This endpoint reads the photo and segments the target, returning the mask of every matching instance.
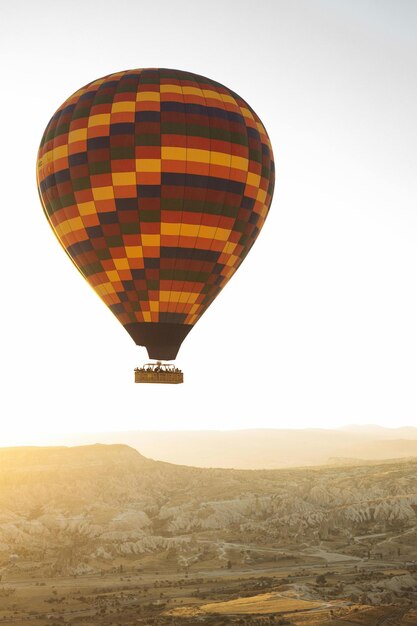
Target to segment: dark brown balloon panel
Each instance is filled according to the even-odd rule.
[[[257,237],[268,213],[274,188],[274,165],[271,145],[265,129],[257,115],[243,99],[219,83],[198,75],[171,69],[135,69],[116,73],[97,80],[79,90],[58,109],[47,126],[39,150],[37,175],[41,200],[51,227],[73,262],[138,345],[145,345],[151,358],[173,360],[184,338],[241,264]]]

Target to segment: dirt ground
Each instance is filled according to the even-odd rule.
[[[207,563],[198,565],[186,572],[181,572],[173,565],[162,568],[151,561],[119,566],[117,573],[110,571],[95,575],[43,578],[15,571],[0,582],[0,625],[45,626],[119,626],[164,624],[189,625],[204,623],[219,625],[224,624],[291,624],[295,626],[375,626],[410,626],[416,624],[417,608],[405,597],[399,602],[387,605],[373,606],[362,599],[355,603],[342,592],[343,586],[356,583],[360,580],[377,581],[382,577],[407,576],[407,568],[391,567],[386,563],[365,562],[358,564],[356,560],[338,561],[329,568],[329,563],[317,558],[315,563],[280,566],[274,561],[265,561],[258,567],[210,569]]]

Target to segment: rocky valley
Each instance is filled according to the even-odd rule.
[[[417,459],[275,470],[201,469],[151,460],[125,445],[95,445],[74,447],[0,449],[0,623],[56,624],[213,623],[252,623],[329,624],[349,624],[354,606],[362,616],[361,624],[413,624],[417,600]]]

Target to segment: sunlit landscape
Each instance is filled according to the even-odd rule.
[[[417,613],[417,459],[345,462],[335,459],[323,466],[270,470],[202,469],[151,460],[126,445],[97,445],[71,447],[0,449],[0,561],[1,565],[0,616],[3,623],[37,626],[69,624],[97,625],[130,624],[254,624],[333,625],[414,624]]]
[[[410,0],[152,0],[36,0],[0,1],[2,230],[1,244],[0,543],[0,626],[417,626],[417,177],[417,3]]]

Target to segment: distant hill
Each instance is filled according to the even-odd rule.
[[[173,463],[199,467],[215,467],[245,469],[266,469],[322,465],[337,457],[370,461],[412,457],[417,457],[417,428],[409,427],[390,429],[370,425],[364,426],[353,425],[340,429],[265,429],[226,431],[179,431],[161,432],[143,431],[85,434],[65,438],[65,443],[73,445],[93,443],[123,443],[135,448],[148,457]]]
[[[360,425],[352,424],[341,428],[340,430],[351,433],[357,433],[365,436],[376,437],[380,439],[417,439],[417,428],[412,426],[404,426],[396,428],[387,428],[377,425],[370,424]]]
[[[78,467],[89,468],[96,466],[113,466],[119,464],[126,465],[129,461],[135,465],[153,463],[126,445],[111,445],[95,444],[76,447],[59,446],[53,447],[39,447],[35,446],[21,447],[0,448],[0,471],[24,470],[37,471],[43,470],[50,471],[67,466],[73,470]]]

